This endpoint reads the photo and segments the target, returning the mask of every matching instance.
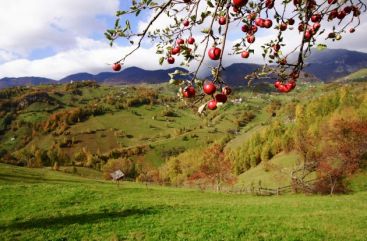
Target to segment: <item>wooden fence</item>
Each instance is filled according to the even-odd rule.
[[[261,196],[265,196],[280,195],[299,191],[291,185],[284,186],[275,188],[257,187],[251,186],[253,187],[239,186],[227,186],[221,187],[220,192],[224,193],[245,194],[249,194]],[[142,182],[147,188],[152,187],[160,187],[185,188],[194,189],[204,191],[208,190],[211,191],[215,191],[215,187],[209,186],[204,187],[199,184],[183,185],[177,185],[167,182],[155,183],[157,182]],[[310,184],[314,183],[317,179],[311,179],[313,180],[304,181],[304,184]],[[134,181],[132,180],[125,180],[126,181]]]

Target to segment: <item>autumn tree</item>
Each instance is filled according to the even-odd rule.
[[[316,191],[324,193],[327,192],[331,194],[335,192],[343,192],[347,191],[344,182],[345,178],[355,173],[359,169],[366,166],[367,162],[367,120],[356,118],[357,117],[350,112],[349,113],[348,119],[338,116],[331,119],[326,126],[323,127],[322,133],[320,136],[322,139],[322,148],[317,158],[318,161],[317,172],[319,179],[316,185]]]
[[[199,170],[194,173],[190,176],[191,181],[196,181],[203,180],[212,185],[215,185],[218,192],[221,190],[223,184],[228,184],[232,185],[236,179],[232,172],[232,164],[229,158],[225,154],[223,150],[223,146],[217,144],[213,144],[212,146],[205,150],[204,155],[204,159],[200,166],[199,165]]]

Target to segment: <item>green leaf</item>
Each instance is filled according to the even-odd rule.
[[[322,51],[326,49],[327,47],[327,45],[323,44],[318,44],[317,46],[317,50]]]
[[[116,29],[119,25],[119,23],[120,19],[118,17],[115,22],[115,27]]]
[[[127,11],[117,11],[116,14],[117,17],[121,16],[127,13]]]
[[[213,3],[209,0],[207,0],[207,5],[212,8],[214,8],[214,7]]]
[[[161,57],[159,60],[159,64],[162,65],[164,60],[164,57]]]
[[[129,29],[130,31],[131,28],[129,20],[126,20],[125,24],[126,22],[126,29]]]

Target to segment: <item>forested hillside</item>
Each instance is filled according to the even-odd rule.
[[[0,92],[0,127],[1,139],[0,156],[2,162],[29,167],[52,167],[78,173],[79,167],[85,167],[104,172],[107,179],[111,171],[121,169],[131,180],[148,181],[178,185],[198,185],[202,188],[213,187],[219,189],[228,185],[257,185],[262,178],[262,174],[274,177],[281,173],[283,179],[282,183],[294,185],[295,190],[326,193],[333,192],[345,192],[349,190],[346,180],[366,167],[367,133],[367,87],[366,83],[334,84],[316,84],[304,83],[294,92],[288,95],[269,93],[267,85],[235,90],[228,103],[217,110],[200,115],[188,104],[177,97],[174,89],[167,85],[105,86],[89,81],[56,86],[20,87],[5,89]],[[309,180],[315,180],[312,187],[305,182]],[[286,176],[282,168],[288,168]],[[278,167],[279,173],[273,172]]]

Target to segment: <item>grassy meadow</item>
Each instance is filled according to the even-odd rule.
[[[332,196],[317,196],[291,195],[267,197],[261,197],[246,195],[204,192],[193,189],[153,186],[124,182],[119,186],[113,183],[96,179],[88,179],[45,169],[32,169],[0,164],[0,240],[143,240],[303,240],[307,241],[318,240],[367,240],[367,192],[360,192],[352,195]]]

